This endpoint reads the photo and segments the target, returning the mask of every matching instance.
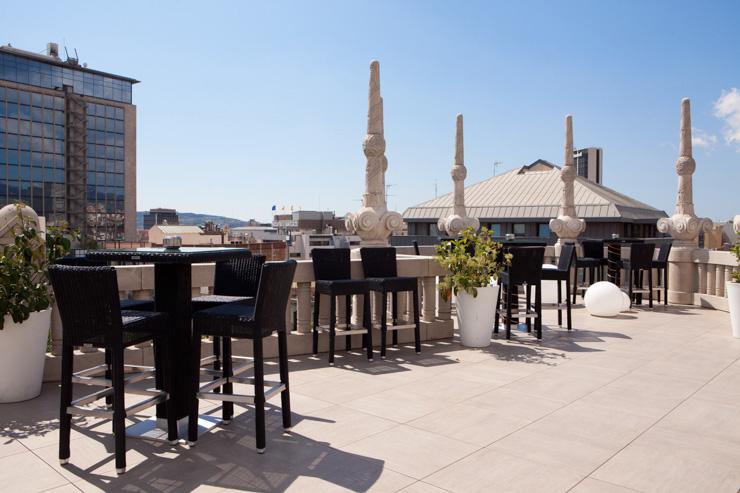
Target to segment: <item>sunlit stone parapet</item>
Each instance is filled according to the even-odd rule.
[[[397,212],[387,210],[385,191],[385,174],[388,165],[385,150],[386,145],[384,137],[383,118],[383,102],[380,92],[379,61],[372,61],[370,65],[370,72],[367,133],[363,143],[363,151],[366,157],[365,190],[362,201],[363,207],[356,212],[347,214],[346,219],[346,226],[349,232],[359,235],[363,245],[386,245],[389,236],[394,232],[401,232],[403,221],[401,215]]]
[[[671,235],[674,239],[674,247],[696,247],[698,238],[701,231],[709,232],[712,227],[712,221],[707,218],[698,218],[694,211],[692,181],[692,176],[696,168],[696,163],[692,154],[691,129],[690,100],[684,97],[681,103],[680,141],[679,156],[675,166],[678,177],[678,187],[676,208],[674,215],[669,218],[658,219],[657,226],[658,231]]]
[[[736,215],[735,216],[733,222],[733,228],[735,233],[740,235],[740,214]]]
[[[472,227],[477,230],[481,226],[477,218],[468,217],[466,211],[464,193],[464,182],[467,172],[464,162],[463,121],[463,116],[459,113],[456,118],[456,130],[455,153],[454,163],[451,172],[454,189],[454,201],[452,213],[448,216],[438,220],[438,228],[441,232],[450,236],[458,236],[465,228]]]
[[[564,164],[561,170],[560,177],[563,184],[561,206],[558,217],[550,220],[549,226],[551,231],[558,236],[557,246],[566,242],[575,242],[580,234],[585,231],[586,225],[584,220],[577,217],[574,200],[574,183],[576,175],[573,154],[573,139],[572,116],[567,114],[565,122],[565,149]]]

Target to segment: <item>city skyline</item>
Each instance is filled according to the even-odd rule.
[[[132,97],[137,107],[137,210],[164,207],[242,218],[270,219],[272,205],[334,210],[340,215],[357,209],[362,194],[364,165],[361,145],[366,129],[367,66],[371,59],[380,59],[388,159],[389,207],[397,211],[451,191],[455,114],[465,114],[468,185],[492,176],[494,162],[502,162],[498,174],[543,159],[562,165],[562,117],[573,114],[575,146],[604,148],[604,185],[672,214],[675,201],[679,101],[683,96],[692,98],[695,159],[694,198],[698,214],[721,222],[730,218],[740,206],[736,186],[740,176],[740,68],[728,62],[740,56],[740,36],[733,30],[740,8],[731,2],[706,5],[628,2],[618,5],[532,3],[518,8],[505,4],[488,4],[402,3],[225,4],[208,7],[185,3],[175,10],[165,4],[131,3],[114,24],[95,22],[95,14],[43,2],[43,7],[32,12],[13,5],[6,7],[0,43],[40,52],[49,40],[79,51],[81,61],[98,70],[129,74],[139,80]],[[76,17],[74,32],[67,28]]]

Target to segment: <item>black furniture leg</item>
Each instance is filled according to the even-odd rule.
[[[526,297],[525,310],[525,314],[528,314],[531,308],[531,288],[530,284],[525,284]],[[528,316],[526,316],[525,320],[527,328],[527,332],[531,333],[532,325],[531,318]],[[536,320],[535,323],[536,325]]]
[[[164,371],[163,378],[164,389],[168,394],[168,398],[165,404],[165,411],[167,415],[167,420],[168,440],[172,446],[177,443],[179,436],[177,421],[174,410],[173,401],[171,396],[174,380],[171,368],[173,368],[173,356],[172,351],[167,343],[170,338],[160,338],[154,343],[159,346],[163,356],[163,365],[161,369],[155,369],[156,372]]]
[[[279,363],[280,381],[285,387],[281,394],[281,407],[283,426],[284,429],[289,430],[292,425],[290,402],[290,396],[288,362],[287,341],[287,333],[284,331],[278,331],[278,338]]]
[[[653,283],[652,268],[650,268],[647,275],[648,279],[649,299],[649,308],[653,309]]]
[[[346,316],[345,321],[347,330],[351,330],[351,312],[352,308],[351,299],[351,295],[345,295],[345,310]],[[351,350],[351,335],[345,336],[346,348],[347,352]]]
[[[415,349],[417,354],[421,354],[420,328],[419,304],[418,293],[418,288],[416,284],[412,292],[413,300],[414,321]]]
[[[557,306],[558,318],[558,325],[562,327],[562,310],[561,305],[562,301],[562,297],[561,293],[562,289],[561,282],[560,280],[557,281],[557,300],[558,308]]]
[[[266,446],[265,429],[265,407],[264,384],[263,349],[263,341],[258,333],[256,337],[253,341],[254,367],[254,387],[255,395],[254,399],[255,409],[256,443],[257,453],[263,454]]]
[[[164,353],[164,345],[160,343],[160,338],[155,338],[153,345],[153,350],[155,373],[155,388],[158,390],[165,390],[164,381],[164,371],[162,371],[167,360]],[[157,415],[167,415],[167,403],[163,403],[157,404],[156,409]]]
[[[318,352],[318,343],[319,335],[318,331],[319,319],[320,299],[321,295],[316,290],[314,294],[313,329],[312,335],[313,339],[312,345],[313,343],[312,350],[313,356],[316,356]]]
[[[665,266],[663,277],[664,275],[664,305],[667,306],[668,304],[668,295],[667,297],[668,289],[668,284],[669,280],[668,273],[668,266],[666,263],[666,268]]]
[[[363,310],[363,325],[367,332],[363,337],[365,338],[367,352],[367,356],[369,361],[373,361],[373,351],[372,328],[370,312],[370,296],[367,294],[364,295]]]
[[[535,311],[536,315],[535,324],[535,328],[537,339],[542,339],[542,321],[541,286],[541,282],[535,286]]]
[[[201,348],[200,344],[193,344],[193,348],[191,354],[191,378],[189,396],[188,435],[188,441],[190,446],[194,446],[198,438],[198,419],[199,399],[197,395],[200,387],[200,372],[199,367],[201,356]],[[200,340],[201,334],[196,328],[193,334],[193,340]]]
[[[335,352],[335,338],[336,310],[336,297],[332,295],[330,297],[330,304],[329,327],[329,364],[334,366]]]
[[[112,377],[111,366],[111,354],[110,349],[106,348],[105,350],[105,363],[106,367],[105,374],[105,378],[110,381]],[[105,399],[106,407],[108,408],[112,408],[113,402],[113,394],[108,394]]]
[[[511,306],[512,302],[512,290],[510,285],[507,285],[507,290],[506,297],[507,295],[506,306],[506,338],[508,341],[511,337],[511,329],[510,324],[511,326],[512,308]]]
[[[233,372],[232,349],[231,338],[229,335],[225,335],[222,339],[223,351],[223,370],[222,375],[229,378],[233,377]],[[224,401],[222,407],[222,418],[223,424],[229,424],[234,414],[234,403],[229,401]],[[229,395],[233,394],[233,383],[229,382],[223,385],[223,394]]]
[[[572,326],[571,309],[571,304],[569,296],[567,294],[570,288],[570,274],[566,278],[566,307],[567,329],[571,330]]]
[[[213,370],[217,371],[221,371],[221,346],[222,342],[220,337],[214,335],[212,338],[213,356],[215,356],[215,359],[212,365]],[[220,387],[213,388],[213,392],[218,393],[220,392]],[[215,380],[219,378],[216,374],[213,378]]]
[[[386,358],[387,327],[387,293],[382,291],[381,296],[381,360]]]
[[[126,415],[124,396],[124,378],[123,371],[124,367],[123,348],[120,346],[112,348],[111,354],[112,366],[112,380],[114,392],[113,407],[113,423],[115,446],[115,466],[117,474],[124,474],[126,467],[125,419]]]
[[[392,300],[391,298],[392,320],[392,325],[398,325],[398,295],[395,291],[391,294]],[[394,347],[398,346],[398,331],[394,329],[392,336],[392,343]]]
[[[61,375],[60,416],[59,459],[61,464],[67,464],[70,456],[71,415],[67,413],[67,408],[71,405],[72,397],[72,387],[73,365],[74,348],[70,345],[63,345],[62,350]]]
[[[498,282],[499,288],[496,300],[495,310],[494,325],[493,332],[498,335],[499,329],[499,325],[500,317],[499,312],[501,304],[502,290],[503,286]]]

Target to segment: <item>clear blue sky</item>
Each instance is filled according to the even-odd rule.
[[[76,49],[89,67],[138,78],[133,95],[138,111],[138,210],[160,206],[236,217],[269,219],[272,204],[336,210],[339,215],[357,208],[363,190],[364,160],[361,148],[366,126],[368,65],[372,59],[380,60],[388,160],[389,206],[398,210],[433,197],[436,182],[440,194],[451,191],[455,113],[465,115],[465,150],[469,184],[490,177],[494,160],[503,162],[500,172],[543,158],[562,164],[563,116],[573,114],[576,147],[597,146],[604,148],[604,184],[671,213],[675,199],[680,99],[686,96],[692,99],[693,125],[703,144],[695,147],[694,196],[697,214],[722,221],[740,212],[740,95],[732,88],[740,88],[740,2],[596,2],[319,1],[305,2],[36,2],[31,6],[23,2],[4,2],[0,19],[0,42],[39,52],[52,40]]]

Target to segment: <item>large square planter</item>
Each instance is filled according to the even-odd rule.
[[[728,301],[730,316],[732,332],[733,337],[740,338],[740,283],[736,282],[726,282],[726,290]]]

